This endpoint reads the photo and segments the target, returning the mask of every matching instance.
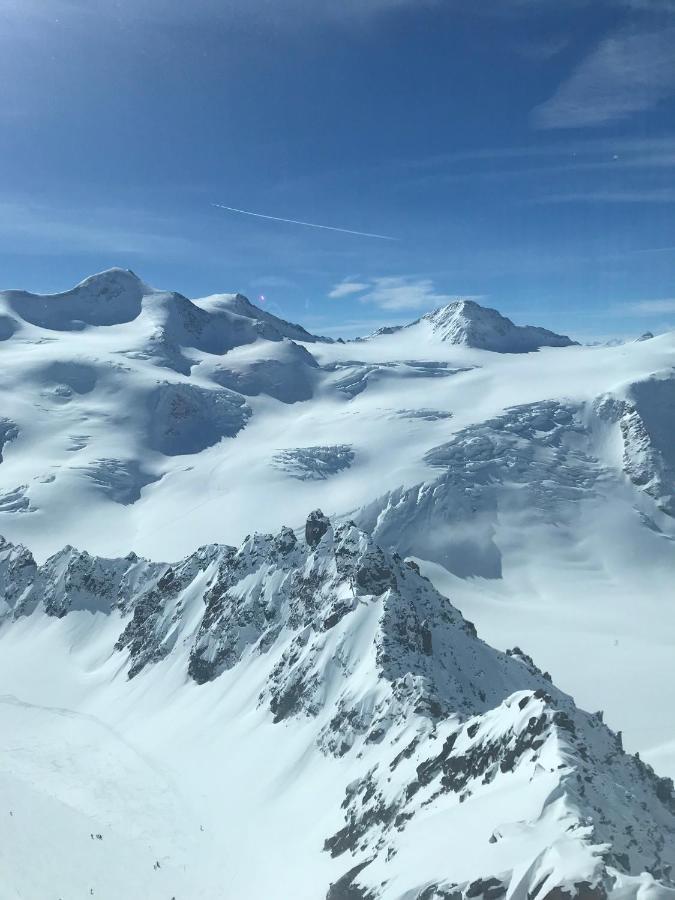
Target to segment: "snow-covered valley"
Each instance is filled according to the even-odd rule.
[[[238,294],[194,300],[150,288],[126,270],[110,270],[61,295],[0,294],[1,416],[0,551],[0,796],[0,896],[30,898],[222,898],[437,900],[450,897],[671,896],[670,867],[675,865],[675,818],[670,777],[675,774],[675,333],[613,347],[585,347],[539,328],[518,328],[494,311],[463,300],[410,324],[347,343],[325,340],[256,308]],[[29,863],[37,843],[45,849],[40,866]]]

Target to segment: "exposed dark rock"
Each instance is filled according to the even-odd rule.
[[[432,884],[423,889],[417,896],[416,900],[463,900],[463,896],[462,891],[455,888],[442,888],[437,884]]]
[[[574,891],[568,891],[559,887],[555,887],[543,896],[541,900],[606,900],[607,896],[606,890],[602,884],[592,886],[588,881],[579,882],[574,885]]]
[[[314,548],[318,545],[321,539],[327,531],[330,525],[330,520],[323,514],[321,510],[317,509],[311,513],[308,517],[305,528],[305,539],[308,546]]]
[[[330,885],[328,892],[326,896],[326,900],[375,900],[375,895],[369,890],[355,883],[356,876],[369,865],[370,859],[355,866],[346,873],[336,882]]]
[[[495,878],[489,878],[487,879],[478,879],[470,883],[467,887],[465,893],[466,900],[472,900],[481,896],[485,900],[496,900],[506,893],[506,887],[502,882]]]

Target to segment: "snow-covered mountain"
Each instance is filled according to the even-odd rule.
[[[422,332],[429,329],[444,341],[477,349],[507,353],[528,353],[544,347],[566,347],[577,343],[564,335],[559,335],[544,328],[529,326],[518,326],[494,309],[484,307],[472,300],[461,299],[428,313],[408,326],[384,327],[375,332],[375,336],[391,334],[404,328]]]
[[[71,290],[61,294],[39,295],[17,290],[0,292],[2,311],[2,339],[6,339],[27,325],[54,331],[80,331],[90,326],[110,326],[124,324],[140,319],[156,328],[150,335],[156,341],[170,343],[214,353],[223,353],[235,346],[251,343],[261,336],[273,341],[287,338],[310,342],[331,340],[310,334],[302,326],[287,322],[257,307],[241,294],[218,294],[193,302],[175,292],[159,291],[149,286],[130,270],[114,268],[87,278]]]
[[[356,342],[330,342],[267,313],[236,293],[195,300],[151,288],[130,272],[112,269],[61,295],[0,294],[0,533],[10,542],[2,546],[0,617],[0,787],[12,814],[0,820],[0,884],[20,885],[12,896],[40,899],[59,887],[52,875],[70,872],[80,897],[242,897],[439,900],[553,897],[669,897],[644,872],[667,884],[672,863],[670,786],[649,771],[675,776],[675,608],[675,334],[608,347],[582,347],[542,329],[520,328],[492,311],[464,301]],[[50,865],[28,864],[36,840],[54,849]],[[566,693],[554,688],[523,651],[502,654],[516,645],[526,649]],[[456,609],[472,619],[495,650],[476,640]],[[332,526],[317,514],[303,538],[307,511],[320,507],[330,514]],[[606,723],[578,711],[568,694],[588,709],[604,709]],[[621,752],[617,731],[630,752],[639,750],[644,763]]]
[[[672,728],[655,711],[675,704],[675,682],[669,647],[675,636],[675,614],[670,614],[673,574],[673,461],[675,336],[665,335],[616,347],[545,347],[533,353],[496,353],[449,342],[430,320],[359,342],[328,343],[257,308],[237,294],[194,301],[147,286],[131,272],[113,270],[90,278],[67,294],[39,297],[14,291],[1,295],[0,526],[0,534],[30,547],[40,561],[69,543],[104,556],[123,556],[132,550],[154,559],[177,559],[210,542],[239,543],[247,533],[300,523],[312,507],[354,519],[386,545],[417,557],[427,574],[452,595],[495,645],[523,644],[588,706],[604,705],[611,723],[625,730],[627,743],[675,773]],[[647,680],[653,705],[643,703],[636,671]],[[571,647],[584,647],[583,662],[570,666]],[[616,674],[601,693],[599,675],[610,668]],[[608,639],[592,645],[588,622]],[[642,614],[635,622],[635,595],[641,596]],[[655,643],[654,621],[662,623]]]
[[[431,900],[437,898],[670,897],[675,856],[675,799],[672,782],[623,751],[621,737],[603,724],[602,715],[584,713],[518,648],[502,654],[480,641],[474,629],[411,563],[383,550],[350,522],[335,526],[317,510],[299,537],[288,527],[274,535],[252,534],[239,548],[208,545],[175,565],[147,562],[135,556],[109,561],[67,548],[39,567],[26,549],[5,543],[0,550],[0,578],[3,588],[0,669],[7,696],[0,698],[3,794],[9,813],[0,818],[0,872],[16,897],[85,896],[147,900],[166,897]],[[27,864],[39,840],[41,865]],[[36,665],[50,684],[39,688]],[[104,761],[109,771],[91,776]]]

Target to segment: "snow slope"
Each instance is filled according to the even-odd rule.
[[[675,858],[675,800],[672,783],[623,751],[620,737],[602,724],[602,716],[583,713],[519,649],[502,655],[479,640],[474,629],[412,564],[384,551],[352,524],[334,526],[317,510],[299,538],[289,529],[251,536],[238,548],[210,545],[172,566],[131,557],[105,561],[69,548],[38,567],[27,550],[5,543],[0,550],[0,575],[3,585],[0,672],[7,694],[0,698],[3,815],[0,827],[0,875],[14,897],[182,898],[406,898],[672,897],[670,874]],[[37,845],[43,848],[39,867],[29,863]]]
[[[88,279],[67,294],[39,297],[13,291],[0,295],[0,458],[0,535],[29,547],[39,564],[57,552],[65,572],[72,544],[96,556],[118,558],[134,551],[152,560],[178,560],[214,543],[239,545],[252,532],[301,526],[310,510],[321,506],[336,521],[353,520],[387,550],[410,556],[497,649],[521,646],[587,709],[604,709],[607,723],[662,774],[675,775],[674,545],[675,334],[612,347],[544,346],[536,352],[495,352],[469,345],[478,341],[451,322],[494,322],[491,310],[429,314],[411,326],[349,343],[324,341],[257,308],[237,294],[194,300],[150,288],[129,272],[113,270]],[[266,750],[243,735],[267,726],[275,747],[281,730],[257,717],[236,718],[257,688],[242,673],[235,692],[227,672],[195,694],[178,647],[155,667],[147,667],[117,700],[123,652],[110,652],[126,623],[112,602],[94,614],[86,591],[63,620],[30,614],[2,629],[2,693],[13,694],[7,748],[31,746],[29,734],[66,722],[85,746],[95,746],[102,728],[113,727],[148,758],[170,754],[166,766],[186,797],[208,794],[200,772],[182,771],[180,755],[211,774],[228,752],[233,773],[252,756],[266,770]],[[313,761],[309,775],[298,762],[308,741],[302,729],[280,751],[279,767],[304,784],[294,795],[306,819],[317,814],[310,801],[332,781],[331,769]],[[195,828],[196,847],[204,842],[197,819],[179,811],[162,818],[161,841],[187,842],[181,816]],[[276,820],[271,811],[267,851],[284,860],[283,822],[289,808],[282,803]],[[259,810],[271,808],[277,769],[255,791]],[[320,854],[323,886],[345,871]],[[252,850],[242,837],[235,846],[243,874]],[[148,803],[180,803],[157,785]],[[232,775],[219,800],[246,791]],[[338,810],[345,791],[340,781],[327,805]],[[61,770],[81,753],[65,744]],[[212,848],[194,851],[207,872]],[[213,736],[223,708],[230,730]],[[327,814],[322,834],[343,826]],[[293,844],[297,878],[302,881],[299,845]],[[269,674],[262,662],[254,683],[262,684]],[[120,872],[129,849],[119,843]],[[33,802],[57,809],[42,793]],[[128,800],[120,797],[119,823]]]

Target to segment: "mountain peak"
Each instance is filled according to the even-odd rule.
[[[429,322],[434,333],[439,334],[442,340],[457,344],[462,344],[473,348],[499,352],[516,353],[530,352],[546,346],[555,347],[562,347],[576,344],[568,336],[557,334],[544,328],[531,326],[518,326],[495,309],[483,306],[471,299],[458,299],[425,315],[417,322]]]
[[[120,267],[112,267],[87,277],[75,286],[74,291],[84,290],[102,292],[118,289],[133,289],[140,290],[144,293],[153,291],[138,275],[131,270]]]
[[[132,272],[121,268],[112,268],[88,277],[68,291],[43,295],[20,291],[10,291],[3,294],[10,312],[32,325],[52,330],[67,331],[77,331],[89,326],[105,326],[131,322],[141,313],[143,296],[154,292]]]

